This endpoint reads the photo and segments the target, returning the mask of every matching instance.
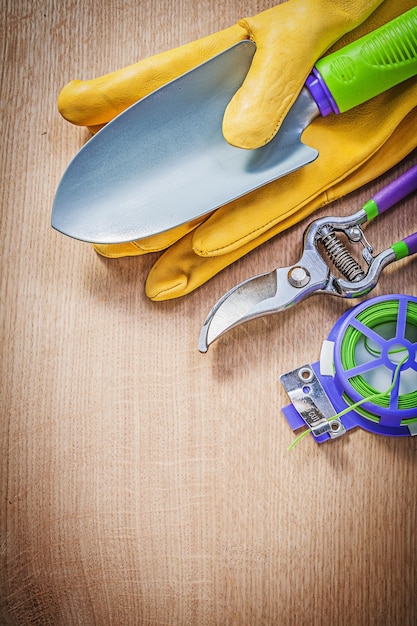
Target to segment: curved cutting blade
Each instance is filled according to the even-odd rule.
[[[278,312],[290,307],[311,295],[325,289],[330,277],[330,272],[328,267],[315,249],[311,250],[306,249],[297,265],[276,269],[271,272],[255,276],[245,280],[228,291],[213,307],[207,317],[201,329],[198,345],[199,352],[207,352],[209,345],[229,330],[241,324],[261,316]]]
[[[302,131],[318,113],[317,107],[305,88],[290,111],[276,137],[266,145],[256,150],[244,150],[227,144],[222,133],[222,122],[225,108],[245,78],[256,47],[251,41],[243,41],[150,94],[122,113],[91,138],[70,163],[57,189],[52,211],[52,226],[57,230],[76,239],[96,243],[121,243],[155,235],[196,219],[237,198],[314,160],[318,155],[317,151],[303,144],[300,139]]]
[[[203,325],[200,335],[198,347],[200,352],[206,352],[210,344],[223,334],[234,327],[250,319],[266,314],[266,303],[272,304],[273,299],[277,292],[277,270],[274,271],[248,279],[233,288],[222,297],[212,309]]]

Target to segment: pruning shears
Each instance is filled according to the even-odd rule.
[[[304,252],[296,264],[281,268],[246,279],[224,294],[211,310],[202,327],[198,347],[201,352],[206,352],[210,344],[232,328],[258,317],[282,311],[317,293],[325,293],[346,298],[362,297],[370,292],[375,286],[383,269],[391,263],[417,253],[417,232],[413,233],[376,255],[366,238],[361,227],[386,211],[417,189],[417,164],[376,194],[355,213],[345,217],[324,217],[311,222],[304,235]],[[348,248],[351,244],[362,245],[362,258],[364,263],[358,261]]]

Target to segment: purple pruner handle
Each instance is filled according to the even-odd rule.
[[[405,243],[408,249],[409,253],[410,256],[417,253],[417,232],[416,232],[404,238],[403,242]]]
[[[372,199],[377,206],[379,215],[385,211],[414,191],[417,190],[417,165],[415,165],[402,175],[374,195]]]

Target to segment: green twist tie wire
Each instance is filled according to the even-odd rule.
[[[378,303],[371,306],[363,311],[357,316],[357,320],[367,327],[374,330],[386,324],[396,324],[398,315],[398,301],[392,300]],[[341,359],[344,370],[347,372],[357,367],[355,356],[355,351],[357,344],[364,334],[359,330],[350,325],[346,330],[341,346]],[[376,395],[372,400],[376,405],[385,408],[389,408],[389,396],[385,393],[381,396],[379,391],[369,384],[363,376],[359,375],[351,378],[350,383],[353,389],[362,397],[368,399]],[[398,408],[403,410],[416,407],[417,405],[417,390],[407,394],[400,395],[398,401]],[[407,315],[407,323],[417,328],[417,305],[408,302]],[[367,347],[368,352],[372,355],[372,350],[368,342]],[[404,349],[400,345],[398,353],[404,352]],[[391,355],[395,355],[395,351],[391,351]],[[381,356],[377,352],[375,356]]]

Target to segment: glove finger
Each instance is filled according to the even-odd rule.
[[[192,292],[222,270],[263,243],[306,217],[316,210],[362,186],[384,173],[408,155],[416,146],[415,131],[417,120],[417,109],[413,109],[398,126],[383,146],[350,175],[335,182],[335,184],[298,207],[296,213],[290,210],[284,212],[285,217],[269,229],[239,248],[221,256],[209,257],[199,257],[192,249],[193,232],[189,234],[165,252],[156,262],[150,272],[146,284],[146,294],[151,300],[159,301],[177,298]],[[255,201],[251,210],[257,211],[260,207]]]
[[[330,6],[326,0],[317,0],[309,3],[304,0],[291,0],[239,22],[248,32],[250,37],[256,44],[257,48],[251,67],[243,84],[226,108],[223,124],[223,133],[227,141],[233,145],[249,149],[257,148],[269,142],[275,135],[303,85],[315,62],[342,36],[368,17],[382,1],[356,0],[351,2],[347,10],[345,1],[333,1]]]
[[[58,109],[63,117],[74,124],[91,127],[94,132],[96,127],[105,124],[131,105],[156,89],[241,40],[247,38],[246,30],[237,24],[221,31],[198,40],[144,59],[134,64],[103,76],[89,80],[73,80],[63,87],[58,97]]]
[[[316,119],[303,133],[303,142],[319,150],[319,157],[313,162],[290,174],[219,209],[195,234],[193,242],[195,252],[203,256],[221,255],[245,244],[273,226],[287,215],[289,210],[293,212],[312,195],[317,195],[348,175],[356,169],[373,154],[377,152],[393,133],[400,122],[417,104],[417,79],[411,79],[401,85],[342,115]],[[416,132],[410,132],[410,139],[412,144],[417,141]],[[255,211],[252,206],[255,197],[258,208]]]

